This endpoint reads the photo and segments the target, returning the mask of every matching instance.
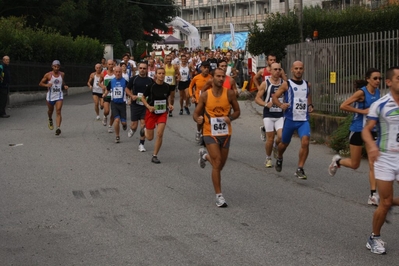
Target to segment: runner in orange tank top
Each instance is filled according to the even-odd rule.
[[[238,91],[237,86],[235,80],[231,77],[227,75],[226,76],[225,80],[222,86],[227,89],[231,89],[231,90],[235,91],[236,96],[238,97]],[[212,87],[212,79],[209,79],[206,84],[202,87],[201,91],[202,93]],[[227,61],[223,60],[222,60],[218,62],[218,67],[224,70],[226,74],[227,66]]]
[[[208,90],[201,94],[193,116],[194,121],[199,125],[203,125],[203,130],[204,140],[208,153],[203,147],[199,151],[199,164],[202,169],[208,160],[212,166],[212,180],[216,196],[216,205],[219,207],[227,207],[227,204],[222,194],[221,187],[221,172],[227,159],[229,150],[231,133],[231,122],[239,117],[240,113],[240,109],[234,92],[222,87],[226,76],[224,69],[218,68],[213,72],[212,89]],[[230,112],[232,106],[233,113]]]

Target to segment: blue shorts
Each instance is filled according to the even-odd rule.
[[[46,101],[51,105],[53,106],[57,103],[55,102],[62,101],[63,101],[63,99],[58,99],[60,100],[50,101]]]
[[[295,131],[296,130],[300,138],[306,136],[310,137],[310,125],[308,121],[293,121],[288,119],[284,119],[284,124],[282,132],[282,143],[289,144]]]

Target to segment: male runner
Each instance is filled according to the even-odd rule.
[[[88,84],[90,90],[92,90],[92,96],[94,104],[94,108],[97,116],[96,115],[96,120],[100,120],[100,116],[99,111],[100,107],[102,110],[104,105],[102,97],[103,91],[101,85],[103,82],[102,68],[101,64],[96,64],[95,67],[95,72],[91,73],[91,74],[87,83],[87,86]]]
[[[213,81],[212,88],[201,94],[198,104],[194,112],[193,118],[197,125],[203,125],[203,132],[204,140],[208,153],[202,147],[199,151],[199,164],[202,169],[208,160],[212,166],[212,180],[216,197],[216,205],[219,207],[227,207],[227,204],[223,196],[221,188],[221,172],[226,162],[228,155],[232,130],[231,126],[231,122],[239,117],[240,113],[240,109],[234,91],[222,87],[226,75],[223,69],[217,68],[213,74]],[[230,112],[233,107],[233,113]]]

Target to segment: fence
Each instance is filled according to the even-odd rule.
[[[357,79],[364,79],[365,72],[371,67],[379,69],[383,77],[387,69],[390,67],[399,65],[399,30],[366,34],[326,39],[302,43],[287,46],[287,54],[282,64],[287,73],[293,62],[299,60],[303,62],[305,67],[304,78],[310,82],[312,87],[312,91],[313,103],[317,111],[332,114],[343,115],[346,113],[339,109],[340,104],[355,91],[353,81]],[[383,78],[380,88],[384,95],[387,91]]]
[[[46,64],[42,63],[22,62],[15,62],[11,61],[10,66],[11,75],[11,79],[10,92],[29,92],[42,90],[44,89],[38,86],[40,81],[43,77],[45,73],[51,71],[51,63]],[[77,87],[86,86],[90,73],[94,72],[94,63],[92,66],[68,64],[61,64],[61,71],[65,72],[65,82],[68,86],[73,87]]]

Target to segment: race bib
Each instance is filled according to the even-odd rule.
[[[211,132],[212,136],[223,135],[228,135],[229,131],[228,125],[224,118],[225,117],[220,117],[216,118],[212,118],[210,119],[211,125]]]
[[[298,98],[294,98],[293,115],[293,120],[296,121],[306,121],[307,111],[307,100],[305,97],[304,99]]]
[[[155,100],[154,102],[154,106],[155,110],[154,113],[157,114],[161,114],[166,112],[166,100]]]
[[[282,112],[282,109],[279,107],[275,105],[271,105],[273,106],[268,110],[271,112]],[[281,97],[278,99],[282,105],[283,102],[283,97]],[[272,99],[271,100],[272,102]]]
[[[120,99],[124,97],[123,92],[123,88],[121,87],[114,87],[112,91],[112,93],[111,98],[114,99]]]
[[[143,94],[144,93],[138,93],[137,95],[136,104],[141,105],[143,105],[143,102],[141,101]]]
[[[155,74],[155,72],[154,71],[150,71],[148,74],[148,75],[150,78],[154,78]]]
[[[165,76],[165,80],[164,78],[165,83],[170,84],[173,82],[173,76]]]
[[[61,92],[61,88],[57,86],[53,86],[51,90],[52,90],[52,93],[57,93]]]

